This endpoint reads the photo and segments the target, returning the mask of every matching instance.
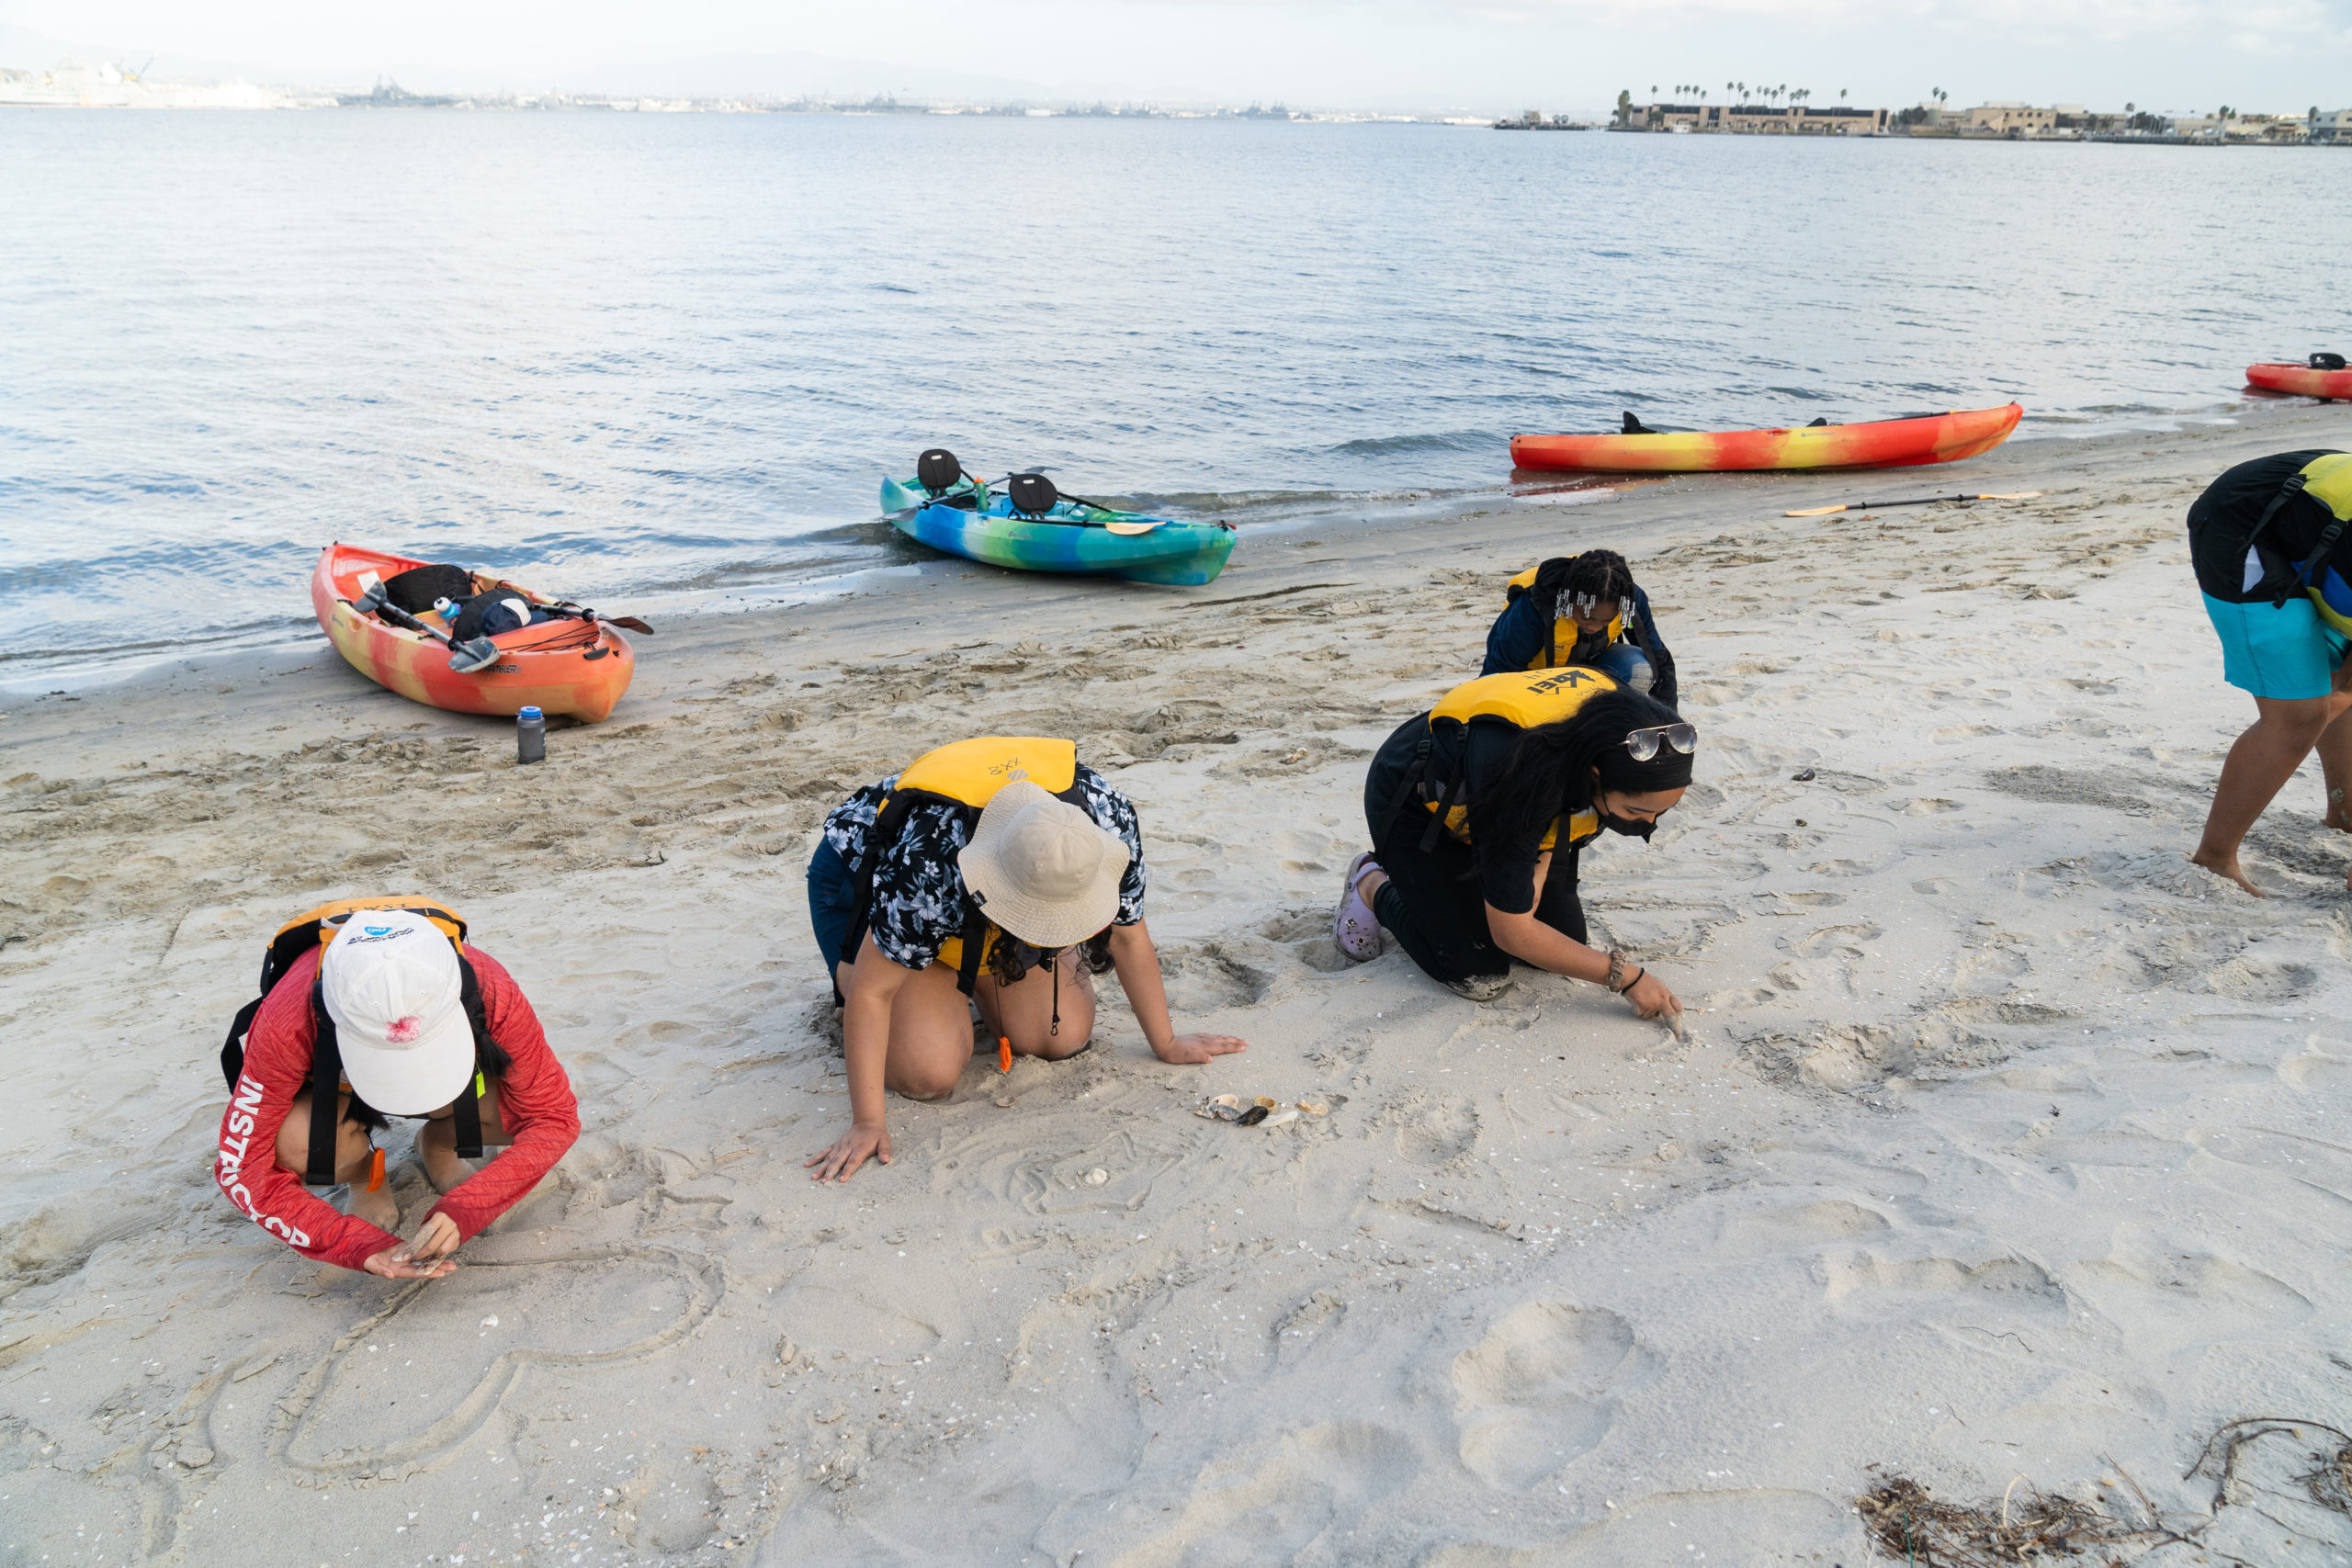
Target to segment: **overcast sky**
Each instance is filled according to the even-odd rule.
[[[1592,109],[1631,91],[1704,82],[1718,99],[1729,80],[1811,87],[1816,101],[1907,105],[1940,85],[1957,105],[2000,97],[2174,109],[2352,107],[2352,0],[403,0],[400,5],[335,6],[311,0],[0,0],[0,19],[61,39],[251,62],[298,77],[432,66],[496,78],[520,90],[559,85],[597,68],[699,55],[803,51],[1030,81],[1071,93],[1344,107]]]

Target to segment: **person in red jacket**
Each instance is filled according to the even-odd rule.
[[[260,1006],[221,1126],[215,1179],[237,1208],[306,1257],[391,1278],[435,1278],[455,1271],[450,1254],[526,1195],[575,1141],[580,1130],[576,1099],[528,1001],[503,965],[476,947],[463,952],[420,913],[400,909],[358,911],[342,924],[331,943],[298,958]],[[354,1213],[341,1213],[302,1185],[309,1161],[311,1077],[317,1035],[317,1008],[332,1021],[343,1069],[334,1177],[351,1187]],[[409,1243],[392,1233],[400,1215],[388,1192],[367,1190],[376,1159],[371,1134],[391,1116],[424,1119],[415,1143],[428,1177],[442,1194]],[[480,1084],[482,1144],[505,1145],[477,1171],[456,1154],[455,1106]],[[482,1039],[464,1006],[464,965],[470,965],[480,999]]]

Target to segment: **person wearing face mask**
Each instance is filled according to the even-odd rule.
[[[1679,1023],[1680,1003],[1663,980],[1622,953],[1591,948],[1577,887],[1577,856],[1604,829],[1645,840],[1690,783],[1697,732],[1663,704],[1587,668],[1485,676],[1456,688],[1430,710],[1401,726],[1375,753],[1366,781],[1365,807],[1374,846],[1349,866],[1333,931],[1341,950],[1358,962],[1377,956],[1384,926],[1427,975],[1478,1001],[1500,989],[1513,962],[1603,985],[1627,998],[1641,1017]]]
[[[1510,580],[1507,606],[1490,629],[1481,675],[1578,665],[1600,670],[1625,686],[1675,707],[1679,699],[1675,662],[1657,627],[1646,593],[1636,584],[1626,558],[1613,550],[1592,549],[1577,556],[1552,558]]]

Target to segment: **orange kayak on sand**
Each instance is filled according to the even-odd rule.
[[[607,623],[567,617],[494,635],[502,657],[495,664],[471,674],[450,671],[448,646],[418,633],[359,614],[349,602],[365,592],[364,574],[384,579],[429,562],[337,543],[322,549],[311,583],[314,613],[334,645],[353,667],[388,689],[424,705],[456,712],[511,716],[526,705],[594,723],[607,716],[630,683],[635,660],[630,644]],[[565,603],[477,571],[476,591],[505,587],[543,606]]]
[[[2011,403],[1995,408],[1860,423],[1712,433],[1520,435],[1510,441],[1514,466],[1524,468],[1658,472],[1908,467],[1953,461],[1983,454],[2007,438],[2022,416],[2021,405]]]
[[[2248,385],[2258,389],[2329,400],[2352,400],[2352,369],[2324,370],[2300,364],[2271,362],[2250,365],[2245,373]]]

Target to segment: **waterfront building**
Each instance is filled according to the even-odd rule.
[[[1883,135],[1888,130],[1889,110],[1801,103],[1783,105],[1751,103],[1720,105],[1653,103],[1647,106],[1627,106],[1620,123],[1609,129],[1657,132],[1804,135]]]
[[[2313,114],[2307,121],[2307,140],[2313,144],[2352,145],[2352,107]]]

